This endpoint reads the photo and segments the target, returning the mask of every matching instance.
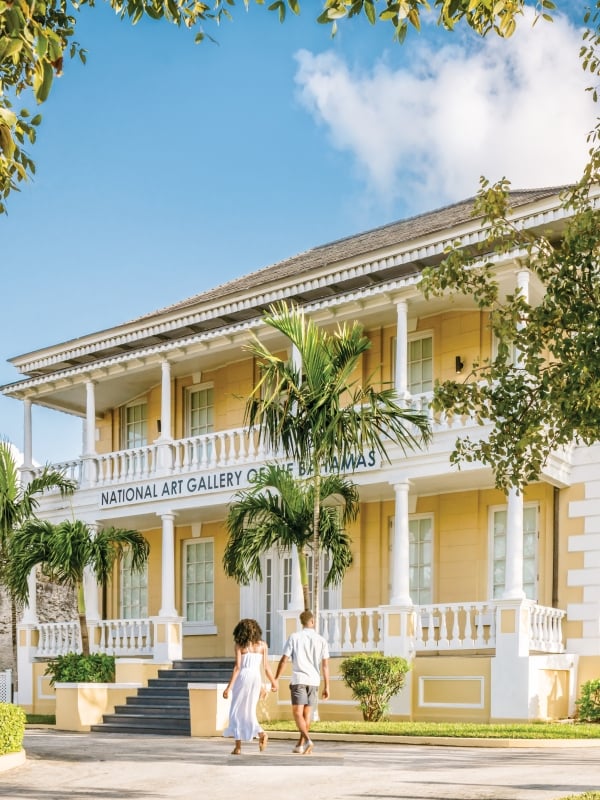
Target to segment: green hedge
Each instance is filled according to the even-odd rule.
[[[7,703],[0,703],[0,755],[20,752],[23,748],[23,742],[25,730],[26,715],[21,707]]]
[[[115,679],[115,657],[99,653],[87,655],[68,653],[48,662],[45,674],[51,677],[50,683],[53,687],[55,683],[78,683],[82,682],[103,683],[113,683]]]

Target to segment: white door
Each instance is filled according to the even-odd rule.
[[[293,560],[290,554],[282,554],[275,548],[262,558],[261,565],[263,577],[262,582],[254,581],[250,586],[243,589],[241,598],[242,616],[255,617],[263,631],[263,635],[269,647],[270,654],[280,654],[284,644],[284,634],[283,619],[280,612],[287,611],[290,607],[292,596]],[[325,610],[338,608],[341,595],[341,586],[324,588],[322,584],[328,572],[328,556],[321,556],[321,569],[320,608]],[[309,557],[309,586],[312,586],[312,557]]]

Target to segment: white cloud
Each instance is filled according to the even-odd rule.
[[[316,55],[302,49],[297,55],[298,66],[296,77],[300,100],[319,123],[325,125],[331,142],[336,149],[349,152],[369,188],[385,199],[406,201],[417,210],[474,195],[481,174],[493,180],[507,176],[515,189],[568,183],[579,178],[587,152],[586,136],[595,124],[597,110],[585,89],[591,77],[583,71],[578,57],[582,33],[562,16],[550,24],[531,25],[531,17],[521,21],[515,36],[505,41],[491,35],[477,44],[449,45],[437,50],[405,43],[408,64],[394,70],[380,60],[368,74],[352,68],[333,52]]]

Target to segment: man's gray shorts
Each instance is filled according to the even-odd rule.
[[[308,705],[314,708],[317,704],[318,698],[318,687],[301,684],[290,685],[291,701],[292,705],[299,705],[304,706]]]

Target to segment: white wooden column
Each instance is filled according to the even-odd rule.
[[[507,511],[506,542],[505,585],[502,599],[511,600],[519,600],[525,598],[525,593],[523,587],[523,495],[516,487],[509,489]],[[528,270],[522,269],[517,272],[517,293],[523,296],[527,302],[529,298],[529,288],[530,274]],[[521,360],[521,353],[517,351],[514,355],[515,366],[520,366]],[[520,329],[526,325],[526,321],[522,321],[519,325]]]
[[[24,412],[24,448],[23,453],[24,455],[23,468],[31,468],[33,463],[32,454],[32,403],[29,398],[25,398],[23,402]]]
[[[96,622],[100,619],[99,602],[99,585],[93,572],[88,566],[84,570],[84,583],[83,587],[86,611],[86,618],[88,622]],[[97,534],[99,526],[97,522],[87,523],[93,539]]]
[[[37,586],[36,572],[36,568],[33,568],[29,574],[28,579],[28,601],[26,605],[24,605],[21,620],[21,624],[34,625],[38,623],[36,590]]]
[[[526,597],[523,588],[523,495],[514,488],[509,491],[508,497],[506,539],[505,589],[501,599],[522,599]]]
[[[530,274],[527,269],[522,269],[517,272],[517,293],[521,295],[527,303],[529,300],[529,292]],[[515,351],[515,366],[521,366],[522,362],[522,355],[519,351]],[[526,321],[524,320],[518,324],[519,330],[526,326]]]
[[[291,595],[288,610],[301,611],[304,609],[304,599],[301,582],[300,565],[297,549],[293,546],[291,553],[292,566],[291,583]]]
[[[177,610],[175,604],[175,564],[174,541],[174,526],[175,514],[171,512],[161,515],[162,525],[162,555],[161,578],[161,607],[159,611],[159,617],[177,617]]]
[[[397,316],[396,349],[395,358],[395,390],[400,398],[405,399],[409,397],[408,386],[408,307],[405,301],[396,302]]]
[[[391,582],[390,605],[409,606],[413,604],[410,596],[409,565],[409,481],[403,481],[394,485],[395,499],[395,511],[391,558]]]
[[[160,439],[164,441],[172,441],[171,415],[171,367],[170,363],[166,358],[161,363],[161,428]]]
[[[95,393],[95,382],[91,380],[87,380],[85,385],[86,387],[86,418],[85,455],[92,456],[96,454],[96,416]]]

